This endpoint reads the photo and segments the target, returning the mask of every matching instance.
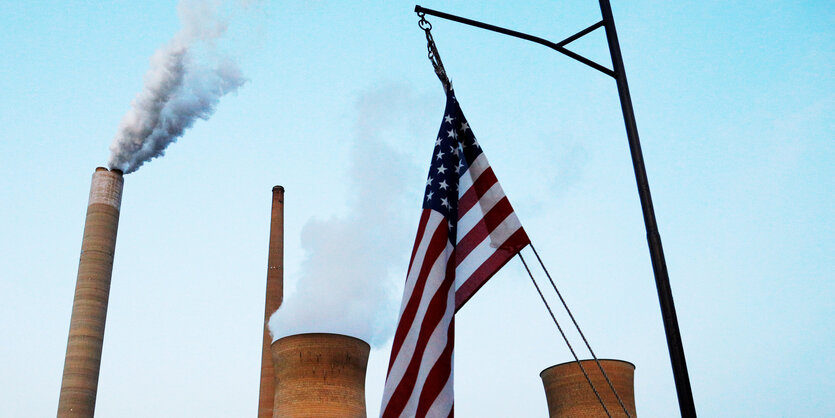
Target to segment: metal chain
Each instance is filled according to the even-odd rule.
[[[427,43],[427,54],[430,61],[431,62],[436,74],[447,92],[451,91],[451,85],[431,33],[432,26],[430,22],[425,19],[425,13],[419,11],[418,15],[420,19],[418,23],[419,27],[425,32]]]

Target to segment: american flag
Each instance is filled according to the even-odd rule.
[[[453,375],[454,313],[501,267],[528,244],[529,240],[506,197],[461,110],[453,92],[449,90],[444,116],[433,153],[423,201],[423,208],[408,270],[398,325],[395,334],[381,408],[381,417],[453,417]]]

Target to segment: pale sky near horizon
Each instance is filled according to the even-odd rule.
[[[286,187],[285,298],[289,300],[322,249],[344,256],[323,271],[350,279],[371,271],[386,297],[398,304],[419,214],[425,175],[444,108],[443,92],[426,57],[425,39],[410,2],[249,1],[251,9],[236,12],[218,46],[237,59],[247,81],[237,94],[222,98],[212,119],[199,121],[161,157],[126,176],[96,408],[98,417],[243,417],[256,415],[271,186]],[[699,416],[828,416],[835,407],[835,102],[835,3],[823,2],[612,1]],[[116,127],[140,89],[150,56],[179,30],[175,0],[89,1],[0,1],[0,389],[0,417],[48,417],[56,412],[90,178],[96,166],[104,165]],[[640,417],[676,417],[678,409],[638,199],[614,80],[545,47],[429,16],[436,41],[463,110],[528,234],[545,260],[599,357],[634,362],[637,411]],[[456,316],[455,409],[458,417],[547,416],[539,371],[571,359],[517,259],[510,262]],[[597,1],[425,2],[425,6],[558,41],[600,19]],[[390,341],[372,349],[367,382],[368,416],[377,416]],[[599,30],[571,48],[609,66],[604,37]],[[384,333],[397,318],[384,302],[374,325]],[[354,283],[334,279],[333,290]]]

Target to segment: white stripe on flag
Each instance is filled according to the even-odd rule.
[[[473,162],[468,168],[466,172],[461,175],[459,179],[459,185],[458,190],[466,190],[470,188],[477,179],[485,170],[489,168],[489,164],[483,151]]]
[[[427,412],[427,418],[448,418],[452,409],[454,401],[453,396],[453,384],[454,380],[453,377],[454,373],[451,371],[448,379],[444,387],[435,400],[433,404]]]
[[[463,238],[476,225],[483,220],[485,214],[497,203],[505,196],[498,182],[489,189],[478,203],[477,203],[460,218],[457,225],[457,238]]]
[[[414,354],[421,327],[429,306],[429,302],[443,283],[446,272],[447,264],[452,248],[451,244],[447,241],[445,250],[440,253],[438,257],[433,263],[431,269],[428,273],[416,315],[409,326],[409,330],[393,363],[387,380],[399,383],[395,385],[386,385],[386,392],[383,399],[389,400],[393,394],[388,392],[395,390],[405,373]],[[429,241],[438,228],[447,228],[445,218],[435,211],[431,211],[424,236],[424,241]],[[409,290],[409,298],[404,297],[401,309],[401,318],[406,305],[411,299],[411,294],[414,290],[414,285],[421,265],[415,263],[412,268],[416,271]]]
[[[447,224],[445,218],[440,214],[434,211],[431,211],[424,230],[424,234],[418,244],[418,248],[416,252],[409,272],[406,279],[403,298],[401,302],[400,313],[401,316],[411,297],[417,278],[424,263],[424,259],[426,255],[429,244],[433,235],[441,223]]]
[[[425,286],[421,301],[427,301],[420,303],[418,310],[413,321],[409,326],[409,330],[406,337],[403,342],[389,373],[388,379],[394,382],[400,382],[413,357],[416,348],[421,326],[425,317],[429,303],[428,302],[437,291],[442,284],[451,245],[448,245],[448,249],[440,255],[433,265]],[[386,393],[384,399],[388,399],[392,394]],[[394,390],[397,385],[393,385],[389,387]]]
[[[456,269],[456,273],[455,286],[456,290],[467,281],[470,277],[490,256],[494,254],[497,248],[521,227],[515,213],[511,213],[487,238],[482,241],[458,265]]]
[[[404,411],[416,411],[418,402],[429,372],[437,362],[446,348],[447,340],[448,328],[453,316],[455,306],[454,289],[450,288],[447,297],[446,305],[443,317],[431,334],[420,362],[420,366],[415,386],[412,392]]]

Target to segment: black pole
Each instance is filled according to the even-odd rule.
[[[653,206],[630,94],[612,12],[609,0],[599,0],[601,10],[624,119],[647,235],[650,253],[673,372],[682,418],[696,417],[696,413],[674,304],[664,255]]]
[[[617,86],[643,214],[650,253],[673,372],[681,414],[683,418],[697,417],[688,373],[664,255],[653,206],[630,95],[612,12],[609,0],[599,0],[603,20],[558,43],[554,43],[538,37],[453,15],[417,6],[415,12],[427,14],[538,43],[553,49],[615,78]],[[563,48],[569,43],[589,33],[602,24],[605,28],[607,40],[613,65],[613,71]]]

